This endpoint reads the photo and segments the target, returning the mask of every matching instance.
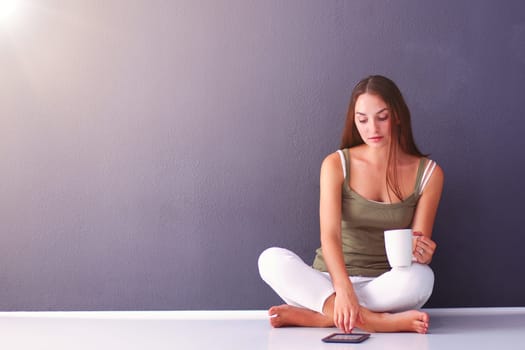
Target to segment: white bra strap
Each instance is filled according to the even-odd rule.
[[[420,190],[419,189],[419,194],[421,194],[426,186],[436,166],[437,165],[435,161],[431,160],[430,160],[427,165],[422,176]]]
[[[338,153],[340,157],[343,170],[343,174],[345,179],[346,179],[346,167],[345,158],[342,150],[338,150],[337,153]]]

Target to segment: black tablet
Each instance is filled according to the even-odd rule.
[[[332,343],[358,343],[362,342],[370,337],[370,334],[360,333],[334,333],[322,339],[323,342]]]

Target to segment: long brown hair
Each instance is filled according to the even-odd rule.
[[[410,111],[399,89],[393,81],[383,76],[377,75],[373,75],[364,79],[357,83],[352,92],[350,102],[340,145],[340,149],[350,148],[364,143],[355,124],[355,105],[359,96],[365,93],[373,94],[379,96],[386,104],[390,112],[390,117],[392,118],[391,139],[398,142],[390,145],[387,168],[386,184],[389,191],[389,199],[391,190],[399,200],[403,200],[401,191],[399,186],[397,170],[397,152],[399,148],[407,154],[419,157],[426,157],[427,155],[422,154],[415,143],[412,131]]]

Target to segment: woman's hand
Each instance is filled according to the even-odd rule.
[[[418,263],[425,264],[429,264],[431,261],[436,248],[436,243],[429,238],[424,236],[421,232],[414,232],[415,239],[413,246],[413,255]]]
[[[360,317],[360,307],[357,298],[351,286],[341,291],[337,292],[336,293],[334,305],[334,320],[335,326],[342,330],[342,331],[349,334],[356,325],[357,320],[362,321]]]

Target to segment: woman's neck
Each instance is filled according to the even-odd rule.
[[[381,148],[376,148],[368,146],[364,149],[364,155],[370,164],[372,164],[376,166],[386,166],[388,162],[389,156],[389,150],[387,147]]]

